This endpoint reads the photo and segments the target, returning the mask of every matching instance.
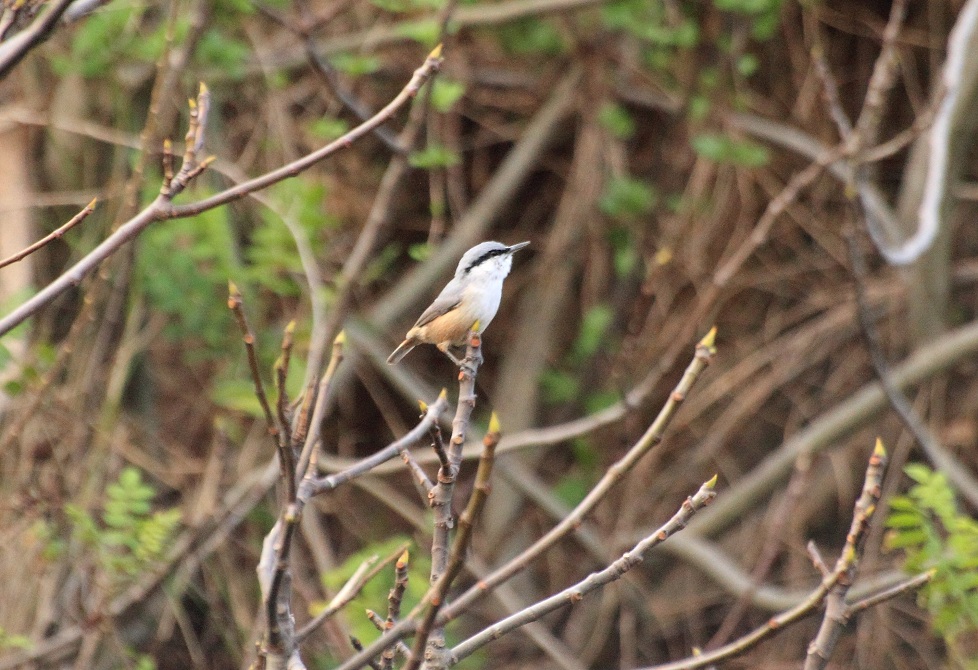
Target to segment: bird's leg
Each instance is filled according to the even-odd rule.
[[[450,358],[455,365],[460,367],[462,364],[462,360],[456,357],[450,350],[451,344],[447,342],[437,343],[436,347],[449,358]]]

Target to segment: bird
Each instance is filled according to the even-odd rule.
[[[512,267],[512,257],[515,252],[527,246],[530,242],[522,242],[510,246],[494,241],[487,241],[474,246],[463,255],[453,277],[407,333],[404,339],[386,361],[393,366],[419,344],[426,343],[433,344],[457,364],[462,363],[449,350],[451,346],[464,344],[466,336],[473,327],[481,334],[496,315],[501,299],[502,283]]]

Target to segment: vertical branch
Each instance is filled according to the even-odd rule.
[[[803,670],[823,670],[826,666],[844,625],[848,621],[849,613],[845,598],[854,579],[862,549],[862,544],[869,521],[880,499],[883,476],[888,457],[881,441],[878,438],[867,469],[862,492],[855,505],[852,522],[846,543],[832,573],[836,580],[826,596],[826,609],[820,629],[809,647]]]
[[[382,630],[386,632],[393,628],[394,624],[400,617],[401,605],[408,582],[408,572],[409,552],[405,550],[395,564],[395,583],[388,596],[388,614]],[[395,647],[389,647],[381,654],[381,670],[393,670]]]
[[[498,417],[493,413],[490,420],[488,431],[483,441],[483,449],[475,479],[473,491],[465,510],[459,520],[459,529],[454,540],[450,557],[443,573],[434,585],[427,598],[429,604],[424,618],[420,623],[409,660],[403,670],[417,670],[421,663],[422,651],[428,646],[424,659],[430,668],[447,668],[449,663],[444,648],[444,636],[441,628],[433,630],[437,615],[452,584],[462,570],[465,555],[470,544],[475,522],[479,516],[490,491],[490,479],[495,458],[495,449],[499,442],[501,435]],[[436,639],[436,645],[426,645],[432,639]]]
[[[246,350],[255,393],[264,414],[267,426],[267,432],[273,438],[280,460],[283,478],[289,471],[288,467],[292,460],[291,453],[287,455],[283,453],[282,437],[276,420],[270,406],[261,376],[260,369],[255,343],[255,337],[243,308],[243,298],[235,283],[229,281],[228,286],[229,290],[228,305],[238,324]],[[289,490],[289,498],[294,500],[294,481],[292,486]]]
[[[478,332],[479,324],[476,320],[469,333],[466,354],[459,368],[459,395],[452,433],[447,450],[447,463],[438,469],[437,482],[429,494],[429,503],[434,515],[430,583],[435,586],[445,573],[448,563],[449,536],[453,524],[451,505],[454,489],[462,458],[462,450],[466,437],[470,418],[476,402],[475,383],[478,368],[482,361],[481,338]],[[443,627],[439,626],[431,629],[424,655],[426,660],[435,661],[445,653]],[[416,639],[413,658],[409,662],[409,667],[416,667],[420,662],[419,653],[424,641],[419,644]]]

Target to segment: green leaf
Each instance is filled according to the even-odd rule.
[[[254,418],[263,418],[264,413],[255,393],[254,385],[251,381],[243,379],[228,379],[217,383],[211,391],[209,399],[217,405],[226,409],[243,413]]]
[[[427,48],[433,48],[436,44],[441,36],[441,31],[440,24],[433,19],[409,22],[397,26],[396,31],[399,35],[416,42]]]
[[[368,54],[367,55],[347,53],[339,53],[330,57],[330,63],[339,71],[352,77],[357,77],[372,74],[380,69],[380,61],[377,56]]]
[[[654,190],[646,182],[630,177],[619,177],[610,180],[606,185],[604,192],[599,202],[599,207],[602,212],[613,218],[632,218],[647,214],[655,207],[658,199]]]
[[[572,356],[575,361],[581,362],[589,358],[602,348],[607,330],[614,320],[614,310],[608,305],[600,304],[593,307],[584,315],[578,335],[573,347],[573,352]]]
[[[425,169],[432,169],[452,166],[457,164],[461,161],[461,157],[455,152],[442,145],[433,143],[428,145],[425,149],[413,152],[409,156],[409,164],[415,167]]]
[[[431,105],[439,112],[448,112],[464,94],[466,89],[463,83],[451,80],[443,77],[439,77],[433,82],[431,92]]]
[[[579,386],[576,378],[565,372],[551,369],[544,371],[540,378],[540,382],[543,389],[544,395],[547,401],[556,405],[568,403],[578,397],[579,393]]]
[[[625,108],[615,103],[605,103],[599,111],[598,119],[601,124],[606,130],[619,139],[629,139],[635,134],[635,123],[631,116]]]
[[[555,56],[561,54],[565,49],[564,41],[557,29],[548,20],[532,17],[507,22],[497,27],[495,31],[503,48],[512,55],[528,55]]]
[[[568,506],[571,507],[575,506],[582,501],[590,489],[592,482],[580,472],[565,475],[553,488],[552,491],[553,495]]]
[[[714,162],[730,164],[746,167],[760,167],[769,163],[769,151],[763,146],[747,140],[737,140],[723,135],[712,133],[702,133],[692,138],[692,145],[697,154]]]
[[[307,127],[309,133],[318,139],[327,142],[334,140],[346,133],[349,129],[349,124],[346,120],[329,117],[322,117],[311,122]]]
[[[888,535],[886,544],[889,549],[893,549],[917,547],[924,543],[927,538],[927,532],[918,529],[916,530],[908,530]]]
[[[408,256],[417,262],[422,262],[428,259],[431,255],[433,250],[430,244],[424,243],[420,243],[416,244],[413,244],[408,247]]]

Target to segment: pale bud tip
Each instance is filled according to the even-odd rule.
[[[717,327],[713,326],[710,330],[702,339],[699,343],[700,346],[705,347],[711,349],[715,346],[715,340],[717,332]]]
[[[491,414],[488,429],[489,434],[496,434],[501,433],[501,429],[499,420],[497,415],[494,410]]]
[[[714,476],[704,484],[705,487],[711,490],[715,488],[718,480],[718,475],[714,473]]]
[[[439,43],[429,54],[428,58],[433,59],[438,59],[442,57],[443,44]]]
[[[341,330],[334,340],[334,344],[340,345],[344,345],[346,342],[346,335],[345,330]]]

